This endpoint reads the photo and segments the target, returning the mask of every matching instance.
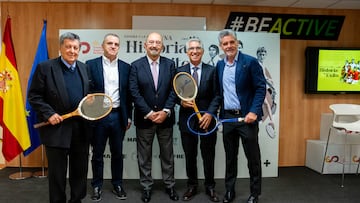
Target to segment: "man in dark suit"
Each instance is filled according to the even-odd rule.
[[[90,91],[104,93],[110,96],[113,102],[113,107],[111,113],[101,120],[94,122],[92,126],[94,134],[91,139],[92,153],[92,166],[93,178],[91,184],[93,188],[93,193],[91,197],[92,201],[100,201],[102,192],[104,162],[103,157],[108,139],[109,143],[111,155],[111,168],[113,191],[117,198],[123,200],[128,197],[123,187],[123,151],[123,141],[126,130],[131,126],[131,112],[132,108],[130,95],[128,95],[128,81],[130,69],[130,65],[119,59],[118,58],[118,53],[120,46],[120,40],[117,34],[109,33],[104,38],[102,45],[104,51],[103,56],[87,61],[89,69],[90,87]]]
[[[147,38],[144,44],[146,51],[146,56],[142,57],[131,64],[131,68],[129,82],[129,86],[134,104],[134,124],[136,127],[138,161],[140,177],[140,183],[143,188],[143,193],[141,199],[145,202],[149,202],[151,198],[151,190],[154,182],[151,175],[152,157],[152,147],[155,134],[157,135],[160,149],[160,156],[163,180],[166,186],[166,192],[173,201],[178,200],[178,196],[174,188],[175,183],[174,172],[173,139],[173,126],[175,121],[174,108],[176,96],[172,90],[172,82],[175,72],[175,63],[169,59],[159,55],[163,49],[163,37],[158,33],[150,33]]]
[[[89,82],[86,65],[77,60],[80,49],[80,39],[78,35],[69,32],[60,35],[60,57],[43,62],[38,65],[34,74],[33,79],[28,92],[28,99],[32,107],[35,111],[38,117],[38,122],[48,121],[51,125],[44,126],[39,129],[42,144],[45,146],[48,164],[49,197],[51,203],[65,203],[67,199],[66,194],[67,168],[69,168],[70,200],[67,202],[80,202],[86,195],[87,176],[88,168],[89,140],[88,124],[82,117],[74,117],[64,120],[60,115],[74,111],[83,97],[87,95],[89,91]]]
[[[224,123],[223,128],[223,141],[225,150],[226,162],[226,166],[225,183],[226,191],[223,202],[232,202],[235,196],[235,184],[237,176],[237,160],[239,144],[239,139],[241,139],[245,154],[247,159],[250,178],[250,195],[248,199],[248,203],[258,202],[258,197],[261,193],[261,162],[259,145],[258,140],[258,134],[259,128],[258,123],[263,114],[262,107],[266,93],[266,84],[264,75],[261,67],[256,58],[242,53],[238,50],[239,42],[234,31],[230,30],[224,30],[219,33],[218,39],[220,46],[226,56],[223,60],[219,61],[216,66],[219,78],[220,90],[220,94],[224,97],[220,114],[220,118],[231,118],[244,117],[244,122],[240,123]]]
[[[214,169],[215,151],[216,140],[217,140],[216,131],[206,136],[199,136],[190,132],[187,126],[187,120],[194,112],[194,101],[180,101],[179,122],[179,128],[181,133],[182,145],[185,153],[186,163],[186,171],[188,178],[187,184],[188,188],[183,196],[183,200],[186,201],[190,200],[197,194],[198,178],[197,159],[199,138],[200,140],[200,145],[201,155],[203,160],[205,181],[204,182],[206,195],[207,194],[212,202],[218,202],[219,199],[215,191]],[[210,113],[204,113],[200,121],[197,119],[192,119],[190,125],[199,131],[208,129],[210,125],[210,129],[214,128],[215,124],[215,120],[211,114],[216,115],[218,110],[221,98],[219,92],[216,71],[215,67],[206,64],[201,61],[204,53],[203,43],[199,39],[193,38],[186,43],[186,48],[190,63],[178,68],[176,72],[186,72],[193,75],[195,80],[197,80],[198,90],[195,101],[200,111],[205,111]]]

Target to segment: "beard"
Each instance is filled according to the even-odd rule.
[[[149,50],[149,54],[152,56],[158,56],[160,54],[158,50]]]

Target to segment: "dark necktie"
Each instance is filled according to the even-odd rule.
[[[74,65],[70,65],[69,68],[70,71],[73,72],[75,71],[75,66]]]
[[[193,67],[193,74],[192,75],[196,83],[196,85],[200,84],[197,82],[199,81],[198,74],[197,70],[200,68],[197,67]]]

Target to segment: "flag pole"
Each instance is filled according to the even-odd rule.
[[[19,158],[19,172],[14,173],[9,176],[9,179],[14,180],[21,180],[26,179],[32,177],[32,172],[23,172],[22,167],[22,158],[20,153]]]
[[[41,154],[42,162],[41,171],[37,171],[33,173],[33,176],[36,178],[46,178],[47,176],[47,170],[45,170],[45,164],[44,149],[44,145],[41,145]]]

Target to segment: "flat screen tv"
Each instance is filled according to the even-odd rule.
[[[306,60],[305,87],[305,93],[312,94],[320,93],[337,94],[360,93],[360,48],[345,48],[323,47],[307,47],[305,52]]]

